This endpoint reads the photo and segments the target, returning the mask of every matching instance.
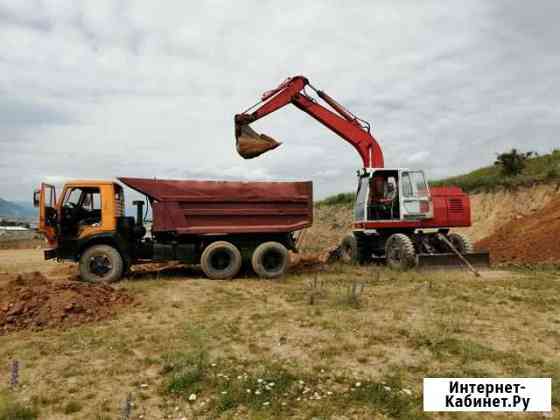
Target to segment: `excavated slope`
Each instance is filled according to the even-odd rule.
[[[523,188],[513,191],[501,191],[480,193],[471,195],[472,222],[474,226],[461,230],[474,242],[478,241],[493,234],[502,226],[513,220],[536,213],[543,208],[554,199],[560,196],[560,192],[557,185],[539,185],[529,188]]]
[[[475,247],[481,249],[489,249],[492,263],[515,263],[524,264],[547,263],[560,263],[560,199],[558,195],[543,208],[524,216],[520,215],[499,228],[492,234],[476,243]]]

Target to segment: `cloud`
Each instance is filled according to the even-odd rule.
[[[512,147],[546,152],[559,144],[555,136],[560,127],[560,59],[556,53],[559,30],[555,20],[560,6],[553,0],[540,2],[537,8],[529,2],[442,1],[412,2],[325,2],[228,2],[224,1],[192,2],[170,1],[163,8],[158,2],[123,0],[62,1],[54,0],[19,2],[0,0],[0,197],[26,201],[37,184],[46,177],[109,178],[124,176],[248,179],[313,179],[317,196],[355,189],[355,171],[361,163],[353,148],[305,114],[290,106],[256,123],[255,128],[284,142],[282,147],[259,159],[244,161],[234,151],[233,116],[255,102],[263,91],[274,87],[289,75],[303,74],[362,118],[369,120],[384,151],[386,166],[424,168],[432,179],[456,174],[493,162],[496,153]]]

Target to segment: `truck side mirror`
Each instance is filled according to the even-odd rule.
[[[40,206],[40,192],[39,190],[35,190],[33,194],[33,205],[36,209],[37,208]]]

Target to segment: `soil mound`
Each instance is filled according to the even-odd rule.
[[[32,329],[51,328],[73,326],[88,322],[98,321],[113,316],[119,307],[131,303],[133,299],[124,292],[104,284],[84,283],[67,279],[52,280],[37,272],[19,275],[11,274],[0,274],[0,281],[3,285],[0,289],[0,335],[11,331],[28,328]]]
[[[492,263],[517,263],[521,264],[548,263],[560,263],[560,219],[560,198],[556,198],[548,203],[545,207],[528,215],[519,215],[499,228],[491,235],[479,241],[474,245],[478,249],[488,249],[490,253]]]
[[[340,251],[338,247],[331,247],[324,252],[306,253],[298,254],[290,253],[290,273],[298,273],[320,271],[324,271],[329,263],[332,263],[340,258]]]

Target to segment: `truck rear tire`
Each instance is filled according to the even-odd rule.
[[[417,265],[416,252],[412,241],[406,234],[397,233],[390,236],[387,240],[385,246],[386,261],[388,266],[393,269],[402,270],[407,270],[412,268]]]
[[[80,258],[79,264],[79,268],[81,279],[88,282],[99,282],[110,283],[118,281],[122,277],[124,270],[124,263],[121,254],[113,247],[109,245],[93,245],[85,250]]]
[[[255,272],[259,277],[271,279],[281,277],[287,270],[289,263],[289,256],[287,248],[279,242],[270,241],[260,244],[254,251],[251,259],[252,267]]]
[[[240,270],[242,263],[242,257],[238,248],[230,242],[224,241],[217,241],[207,246],[204,250],[201,257],[201,265],[202,269],[208,278],[220,280],[230,279],[237,275]]]

